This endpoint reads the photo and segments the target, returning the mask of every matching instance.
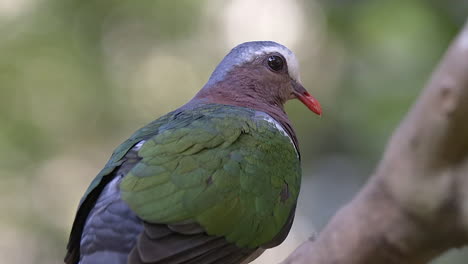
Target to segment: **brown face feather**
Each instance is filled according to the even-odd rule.
[[[234,67],[226,76],[224,80],[203,88],[196,96],[197,99],[208,99],[208,101],[215,103],[221,103],[249,107],[259,110],[270,107],[274,107],[282,109],[285,102],[290,99],[293,92],[292,81],[288,73],[286,63],[281,71],[272,71],[267,64],[267,59],[273,54],[266,54],[249,63]]]

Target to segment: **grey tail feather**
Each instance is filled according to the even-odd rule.
[[[238,264],[243,263],[252,256],[256,257],[261,249],[249,248],[240,248],[221,237],[210,236],[205,233],[201,233],[188,235],[181,234],[173,231],[165,225],[161,224],[151,224],[145,223],[145,229],[140,235],[136,245],[130,253],[128,260],[128,264]]]

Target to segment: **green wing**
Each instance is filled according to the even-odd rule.
[[[255,119],[255,111],[246,108],[213,105],[185,112],[186,117],[180,117],[161,127],[159,133],[146,141],[138,153],[142,159],[124,178],[121,184],[122,197],[142,220],[154,223],[175,223],[183,221],[196,221],[211,235],[221,236],[241,247],[257,247],[271,241],[280,231],[285,224],[297,200],[300,184],[300,163],[295,149],[289,138],[277,129],[274,124],[259,118]]]

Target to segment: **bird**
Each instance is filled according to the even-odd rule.
[[[319,115],[323,114],[320,104],[303,86],[300,77],[298,60],[293,52],[281,44],[271,41],[251,41],[237,45],[219,63],[204,86],[186,104],[139,129],[115,149],[108,162],[90,184],[79,204],[70,234],[64,262],[68,264],[124,263],[133,264],[226,264],[249,263],[269,248],[275,247],[284,241],[290,230],[294,219],[301,181],[301,167],[298,140],[283,105],[291,99],[299,99],[308,109]]]

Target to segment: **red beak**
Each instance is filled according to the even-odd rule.
[[[298,99],[312,111],[320,116],[321,116],[322,112],[322,110],[319,102],[314,97],[310,95],[304,87],[299,83],[295,81],[293,81],[293,89],[294,89],[293,93],[297,99]]]

